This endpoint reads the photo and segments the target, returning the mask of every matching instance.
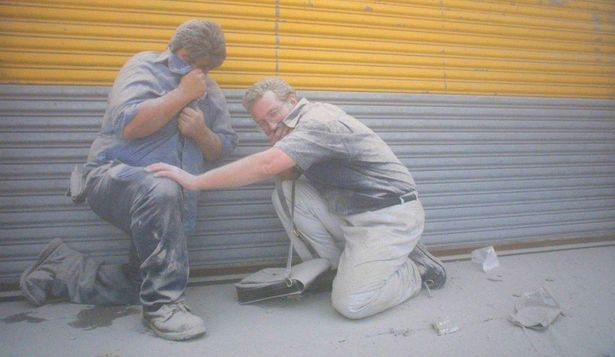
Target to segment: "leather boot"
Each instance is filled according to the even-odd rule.
[[[20,288],[25,298],[33,304],[39,306],[45,304],[50,296],[64,298],[77,303],[83,302],[86,295],[93,290],[97,272],[100,264],[92,259],[70,248],[61,239],[57,238],[51,241],[43,250],[34,264],[23,272],[20,278]]]

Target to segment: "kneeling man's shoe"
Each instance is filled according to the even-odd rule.
[[[409,256],[409,257],[418,267],[422,281],[431,289],[438,289],[444,286],[446,279],[446,271],[441,260],[431,254],[424,245],[419,242]]]
[[[190,308],[182,302],[164,304],[162,307],[155,311],[151,312],[143,310],[143,317],[145,324],[159,336],[166,339],[178,341],[191,339],[199,336],[205,334],[206,330],[203,320],[190,312]]]

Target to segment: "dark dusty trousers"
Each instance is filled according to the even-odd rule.
[[[81,281],[93,281],[93,287],[67,297],[73,302],[91,304],[131,304],[140,302],[145,309],[153,310],[166,303],[174,302],[182,299],[187,283],[189,272],[186,236],[183,230],[182,221],[183,194],[180,186],[171,180],[164,178],[156,178],[139,167],[134,167],[119,163],[98,167],[89,173],[87,181],[87,202],[96,214],[129,234],[132,240],[129,264],[119,265],[103,264],[94,269],[83,269],[77,278]]]

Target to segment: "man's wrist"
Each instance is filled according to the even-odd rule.
[[[184,89],[180,86],[179,86],[167,93],[173,96],[179,101],[182,103],[182,107],[184,107],[188,105],[194,98],[191,96],[189,92]]]
[[[211,136],[216,134],[214,134],[206,125],[202,125],[194,134],[194,138],[192,138],[200,143],[202,143],[211,140]]]

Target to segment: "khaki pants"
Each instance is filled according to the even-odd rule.
[[[333,283],[332,298],[332,305],[341,314],[352,319],[358,319],[373,315],[399,304],[417,294],[421,288],[421,279],[417,267],[408,257],[420,238],[424,227],[424,210],[419,200],[353,215],[341,216],[331,213],[322,197],[305,179],[296,180],[294,218],[296,227],[303,234],[305,242],[301,241],[292,231],[292,222],[282,206],[275,190],[273,196],[274,207],[298,254],[304,261],[311,259],[316,255],[328,259],[333,267],[337,267],[337,274]],[[288,207],[291,207],[291,180],[282,183]]]

